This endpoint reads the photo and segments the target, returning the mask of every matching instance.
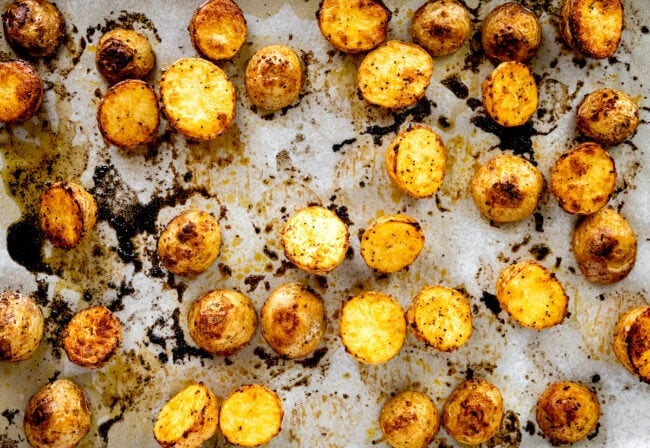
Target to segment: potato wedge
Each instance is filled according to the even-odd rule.
[[[424,448],[432,442],[440,428],[440,415],[432,399],[424,393],[411,390],[406,390],[399,393],[390,399],[383,405],[379,418],[379,424],[386,441],[394,448]]]
[[[22,60],[11,60],[7,61],[0,61],[0,105],[0,122],[13,123],[20,123],[26,121],[37,113],[41,105],[44,92],[44,84],[38,72],[28,63]]]
[[[516,2],[507,2],[496,7],[490,11],[483,21],[481,32],[481,42],[486,55],[492,60],[500,62],[513,61],[526,62],[534,56],[539,48],[542,40],[542,28],[538,18],[534,12]]]
[[[410,32],[413,42],[424,48],[433,56],[445,56],[453,53],[462,47],[469,37],[471,30],[470,14],[467,8],[457,0],[429,0],[417,9],[411,21]]]
[[[122,341],[122,325],[118,318],[107,308],[103,306],[94,306],[80,311],[74,315],[63,332],[63,347],[70,361],[81,366],[91,368],[99,368],[105,365],[117,351]]]
[[[0,293],[0,361],[18,362],[30,358],[38,348],[44,334],[44,318],[41,310],[33,298],[16,292],[4,291]]]
[[[294,50],[284,45],[272,45],[259,49],[248,62],[245,74],[245,85],[247,94],[252,103],[257,107],[271,110],[280,109],[290,105],[297,99],[304,84],[303,68],[300,59]]]
[[[191,40],[196,51],[204,57],[214,62],[231,59],[237,55],[246,40],[247,32],[247,24],[243,12],[234,0],[207,0],[198,7],[193,14],[188,27]]]
[[[631,309],[621,315],[617,321],[614,332],[613,343],[614,352],[617,358],[626,368],[631,374],[638,376],[644,383],[650,383],[650,306],[640,306]]]
[[[633,135],[639,124],[639,108],[636,102],[627,94],[619,90],[608,88],[603,88],[587,94],[580,103],[577,110],[577,129],[583,135],[605,146],[611,146],[621,143]]]
[[[360,251],[363,259],[369,267],[383,273],[394,273],[407,267],[415,261],[423,249],[425,242],[424,232],[416,219],[402,214],[381,216],[369,228],[365,230],[361,238]]]
[[[49,57],[54,55],[65,38],[65,18],[56,5],[45,0],[14,0],[6,8],[2,16],[4,35],[10,46],[19,53],[26,54],[34,58]]]
[[[514,127],[523,125],[530,119],[537,109],[538,105],[538,91],[534,77],[529,67],[517,61],[507,61],[499,64],[487,77],[482,84],[482,99],[484,107],[487,113],[495,122],[504,127]]]
[[[617,49],[621,39],[624,23],[624,8],[621,0],[564,0],[560,13],[560,31],[566,42],[577,52],[585,56],[598,59],[602,59],[612,55]]]
[[[101,36],[97,46],[95,61],[97,69],[111,84],[128,79],[144,79],[148,77],[154,68],[156,61],[156,56],[146,36],[134,30],[122,28],[114,28]]]

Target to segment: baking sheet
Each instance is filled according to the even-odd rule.
[[[435,59],[435,72],[425,100],[406,112],[392,113],[367,105],[357,96],[354,77],[362,56],[347,56],[332,50],[321,36],[314,18],[318,1],[239,1],[248,21],[248,41],[234,61],[221,64],[238,90],[237,119],[227,134],[209,143],[190,143],[170,130],[163,119],[157,143],[126,152],[103,143],[93,115],[106,85],[94,67],[95,46],[102,32],[116,24],[134,27],[148,36],[158,57],[152,83],[157,87],[161,71],[181,56],[195,56],[186,28],[197,2],[111,1],[83,2],[60,0],[56,3],[66,16],[68,40],[54,60],[37,64],[48,88],[41,112],[22,126],[0,125],[2,183],[0,189],[0,287],[35,295],[47,319],[45,340],[32,358],[19,364],[0,363],[0,448],[26,446],[21,424],[28,398],[53,378],[70,378],[84,387],[92,403],[93,427],[80,446],[155,447],[152,426],[161,405],[190,381],[203,381],[222,399],[238,385],[259,381],[277,391],[286,407],[282,430],[269,446],[350,447],[385,446],[377,420],[381,406],[392,394],[409,387],[428,393],[440,409],[452,388],[469,376],[483,376],[501,389],[507,414],[500,434],[486,446],[548,446],[533,418],[536,399],[550,382],[567,379],[584,383],[597,392],[603,412],[597,432],[575,446],[650,447],[650,389],[617,363],[610,346],[614,322],[621,311],[648,301],[649,211],[648,101],[650,8],[644,0],[625,0],[626,20],[622,43],[613,57],[599,62],[575,56],[556,34],[559,1],[522,2],[536,11],[543,24],[543,45],[532,63],[540,90],[540,109],[529,125],[504,135],[489,122],[480,104],[480,83],[492,66],[480,53],[479,22],[497,2],[467,0],[472,16],[474,37],[455,55]],[[639,237],[638,261],[630,276],[612,287],[589,284],[580,274],[570,251],[570,234],[576,219],[564,213],[547,193],[535,216],[516,224],[496,226],[479,217],[468,191],[469,180],[478,165],[499,152],[515,152],[535,161],[546,178],[555,159],[578,141],[573,110],[584,94],[601,87],[617,87],[631,94],[640,105],[642,123],[632,139],[611,149],[618,171],[617,190],[610,203],[626,216]],[[329,327],[320,349],[306,360],[288,361],[277,358],[258,332],[249,347],[228,358],[210,356],[194,347],[185,327],[190,302],[212,288],[238,289],[248,295],[259,309],[271,290],[286,281],[301,281],[313,287],[326,301]],[[341,302],[363,290],[379,290],[395,296],[406,309],[415,293],[430,283],[463,289],[472,304],[474,333],[467,344],[454,353],[438,353],[421,345],[410,333],[400,354],[382,366],[366,366],[348,357],[337,336]],[[494,307],[493,295],[499,270],[513,262],[535,257],[556,274],[570,297],[570,316],[559,326],[539,332],[521,328]],[[290,266],[283,256],[278,233],[287,216],[310,202],[336,208],[349,224],[353,255],[327,277],[310,276]],[[426,123],[441,135],[448,150],[448,170],[441,191],[432,199],[412,200],[393,189],[383,168],[383,153],[394,133],[414,122]],[[222,253],[211,269],[196,279],[169,276],[155,259],[155,240],[161,229],[176,213],[190,206],[205,208],[220,218],[224,241]],[[63,252],[39,241],[32,216],[45,181],[76,180],[93,192],[101,208],[97,229],[78,248]],[[296,106],[271,114],[252,110],[243,88],[244,66],[256,49],[279,42],[296,48],[305,63],[307,83]],[[427,237],[424,251],[410,269],[386,276],[371,272],[359,257],[359,234],[380,214],[402,212],[418,218]],[[59,334],[75,311],[101,303],[114,310],[124,325],[124,343],[118,355],[105,367],[95,372],[70,364],[61,348]],[[408,40],[408,22],[421,1],[386,1],[393,13],[390,37]],[[457,446],[442,428],[432,446]],[[218,435],[205,446],[227,446]],[[2,57],[14,55],[2,39]]]

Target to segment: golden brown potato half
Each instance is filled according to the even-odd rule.
[[[385,215],[376,220],[362,235],[360,246],[360,252],[364,260],[369,267],[383,273],[394,273],[407,267],[416,260],[424,246],[425,240],[424,232],[416,219],[402,214]]]
[[[569,213],[582,215],[586,215],[594,213],[605,206],[609,200],[616,186],[616,171],[614,159],[598,144],[591,142],[584,142],[558,158],[550,171],[550,190],[562,208]]]
[[[414,42],[424,48],[433,56],[445,56],[453,53],[462,47],[470,35],[471,25],[469,12],[465,6],[456,0],[429,0],[416,11],[411,21],[410,32]]]
[[[133,30],[121,28],[114,28],[101,36],[97,46],[95,61],[98,70],[111,84],[128,79],[144,79],[149,76],[155,65],[156,59],[155,54],[146,36]]]
[[[65,37],[65,21],[63,15],[54,4],[44,0],[13,0],[2,15],[4,34],[6,39],[10,46],[19,53],[23,53],[35,58],[46,57],[54,55]]]
[[[486,55],[492,60],[501,62],[510,61],[526,62],[535,55],[541,43],[542,33],[542,27],[536,14],[527,8],[515,2],[508,2],[495,7],[486,17],[483,22],[481,32],[481,42]]]
[[[428,127],[421,125],[416,125],[399,133],[390,143],[385,154],[385,166],[390,179],[395,186],[405,193],[415,198],[422,198],[429,197],[435,194],[442,184],[446,169],[446,153],[444,144],[440,136]]]
[[[496,223],[516,222],[531,216],[537,207],[545,185],[544,179],[538,168],[528,161],[519,156],[505,155],[497,155],[481,166],[475,173],[471,182],[471,191],[474,202],[481,214]]]
[[[74,315],[63,332],[63,347],[70,361],[81,366],[91,368],[99,368],[105,365],[118,350],[122,340],[122,326],[118,318],[107,308],[103,306],[95,306],[83,310]]]
[[[99,128],[103,137],[108,143],[121,147],[127,148],[150,142],[155,137],[160,121],[160,116],[157,96],[152,87],[142,80],[126,80],[112,86],[103,96],[98,107],[97,117]]]
[[[237,3],[231,0],[207,0],[196,9],[189,23],[189,31],[191,40],[194,47],[202,56],[214,62],[232,59],[239,51],[246,40],[247,32],[247,24],[243,13]]]
[[[330,272],[343,262],[347,252],[349,241],[349,233],[346,225],[334,212],[320,206],[310,206],[299,211],[286,222],[282,229],[281,240],[286,258],[301,269],[313,274],[322,275]]]
[[[43,233],[51,242],[54,246],[65,249],[71,249],[78,245],[95,226],[97,213],[97,205],[93,196],[81,186],[71,182],[58,182],[51,186],[41,195],[38,212],[40,227]]]
[[[213,139],[225,132],[230,126],[234,120],[236,107],[236,95],[234,86],[224,71],[209,61],[198,58],[184,58],[175,62],[164,72],[160,81],[160,93],[163,109],[170,125],[183,135],[191,139],[202,140],[208,140]]]
[[[390,40],[366,55],[359,66],[357,77],[357,85],[364,100],[370,104],[376,105],[390,109],[406,108],[415,104],[424,96],[429,85],[433,72],[433,60],[426,50],[417,45],[395,40]]]
[[[448,434],[461,443],[471,445],[478,445],[488,441],[499,431],[503,417],[503,406],[502,397],[498,388],[482,378],[474,378],[461,383],[451,394],[444,405],[442,415],[442,424]]]
[[[188,314],[188,324],[190,336],[199,347],[213,354],[224,356],[229,356],[234,354],[249,343],[256,331],[258,323],[257,315],[254,307],[249,298],[234,290],[213,290],[196,299],[191,305]]]
[[[539,330],[559,324],[563,321],[568,312],[568,303],[569,299],[555,275],[542,265],[534,261],[528,260],[509,266],[501,271],[498,277],[496,285],[496,296],[502,308],[516,321],[523,326]]]
[[[392,12],[379,0],[321,0],[319,7],[316,14],[320,31],[330,44],[339,50],[348,53],[358,53],[374,49],[386,41]]]
[[[220,410],[219,427],[227,441],[237,446],[250,447],[266,444],[280,432],[284,413],[282,401],[275,392],[262,385],[253,384],[242,386],[232,391],[224,401]]]
[[[218,220],[209,212],[194,209],[190,209],[179,214],[170,221],[160,235],[157,246],[158,257],[163,265],[174,274],[189,277],[194,277],[207,270],[219,255],[221,246],[221,232]]]
[[[44,330],[44,318],[41,310],[36,303],[33,298],[16,292],[4,291],[0,293],[0,361],[6,361],[15,362],[24,360],[30,357],[38,348],[42,339]]]
[[[246,91],[251,102],[257,107],[272,110],[279,109],[288,106],[297,99],[304,83],[303,69],[300,59],[294,50],[284,45],[271,45],[258,50],[249,61],[246,68],[245,79]]]
[[[637,103],[627,94],[619,90],[608,88],[603,88],[587,94],[581,102],[577,110],[577,128],[580,133],[593,140],[605,146],[611,146],[621,143],[633,135],[639,123],[639,109]]]
[[[536,408],[536,420],[542,432],[555,444],[573,443],[583,439],[595,429],[600,416],[600,406],[596,394],[586,387],[574,382],[562,381],[551,384],[539,397]]]
[[[437,350],[446,352],[458,349],[469,339],[472,333],[472,315],[469,303],[461,293],[454,289],[441,286],[429,286],[422,289],[413,299],[406,313],[407,324],[414,334],[416,338]]]
[[[603,284],[609,284],[617,282],[625,278],[633,268],[636,262],[637,240],[635,233],[623,216],[610,207],[605,207],[579,221],[573,233],[572,248],[574,256],[583,275],[590,281]]]
[[[158,414],[153,430],[156,441],[164,448],[199,448],[214,435],[218,427],[219,413],[218,400],[212,391],[202,383],[195,383],[187,386],[171,398],[162,408]]]
[[[12,60],[8,61],[0,61],[0,97],[2,100],[0,103],[0,122],[13,123],[20,123],[25,121],[34,116],[41,106],[44,92],[44,84],[38,72],[27,62],[20,60]]]
[[[24,429],[27,440],[33,448],[71,448],[76,447],[89,431],[92,417],[89,402],[85,391],[78,385],[67,379],[59,379],[42,387],[30,398],[25,411],[24,423]]]
[[[406,323],[404,310],[395,298],[387,294],[369,291],[360,293],[344,304],[340,316],[339,334],[346,351],[357,360],[369,364],[378,364],[385,363],[398,354],[402,347],[406,336]]]
[[[624,8],[621,0],[565,0],[560,11],[560,31],[567,43],[577,52],[592,58],[601,59],[612,55],[618,47],[622,34],[624,22]]]
[[[482,99],[484,107],[489,116],[498,124],[505,127],[514,127],[523,125],[530,119],[537,109],[538,103],[538,91],[533,74],[528,66],[516,61],[507,61],[499,64],[487,77],[482,84]]]
[[[379,424],[386,441],[394,448],[426,448],[433,440],[440,429],[440,415],[435,405],[430,397],[422,392],[407,390],[399,393],[387,401],[382,408],[379,418]]]
[[[621,315],[618,320],[615,327],[613,342],[613,346],[614,352],[617,358],[626,368],[631,373],[638,376],[643,382],[650,383],[650,306],[641,306],[631,309]]]
[[[260,319],[262,336],[275,352],[284,357],[292,359],[306,357],[316,349],[322,340],[327,324],[324,302],[320,296],[306,286],[299,283],[285,283],[274,290],[266,300],[261,310],[261,315]]]

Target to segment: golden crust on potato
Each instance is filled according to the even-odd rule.
[[[530,119],[537,109],[538,103],[538,91],[534,77],[529,67],[518,61],[507,61],[499,64],[486,78],[482,84],[482,100],[486,112],[495,122],[504,127],[514,127],[523,125]]]
[[[156,56],[146,36],[136,31],[122,28],[114,28],[101,36],[97,46],[95,61],[98,70],[111,84],[128,79],[144,79],[149,76],[155,66]]]
[[[418,221],[412,217],[400,214],[385,215],[376,220],[369,228],[365,230],[361,238],[360,251],[363,259],[369,267],[383,273],[393,273],[405,268],[416,260],[424,246],[425,240],[424,233]]]
[[[430,397],[424,393],[411,390],[407,390],[399,393],[390,399],[383,405],[379,418],[379,424],[386,441],[394,448],[424,448],[432,442],[440,428],[440,415],[435,405]]]
[[[4,291],[0,293],[0,361],[6,361],[15,362],[24,360],[30,357],[38,348],[42,339],[44,330],[44,318],[41,310],[36,303],[33,298],[16,292]]]
[[[243,12],[235,1],[229,0],[207,0],[196,9],[189,23],[189,31],[191,40],[194,47],[202,56],[214,62],[232,59],[240,50],[246,39],[247,33],[247,25]]]
[[[536,53],[541,43],[542,35],[542,27],[535,13],[518,3],[512,2],[507,2],[496,7],[490,11],[483,21],[481,32],[481,38],[482,46],[487,56],[492,60],[501,62],[508,61],[514,61],[525,62],[531,59]]]
[[[451,54],[461,48],[470,35],[471,25],[469,12],[463,4],[456,0],[429,0],[417,9],[411,21],[410,32],[414,42],[425,49],[433,56],[443,56]]]
[[[650,383],[650,306],[640,306],[631,309],[619,316],[615,327],[613,341],[613,349],[617,358],[626,368],[631,373],[639,377],[643,382]]]
[[[621,0],[565,0],[560,11],[560,31],[566,42],[577,52],[591,58],[602,59],[612,55],[617,49],[621,39],[624,23],[624,8]]]
[[[99,368],[106,364],[118,350],[122,340],[122,326],[118,318],[107,308],[103,306],[94,306],[80,311],[74,315],[66,327],[62,335],[64,349],[71,362],[84,367]]]
[[[0,100],[0,122],[13,123],[20,123],[27,120],[36,114],[40,107],[42,102],[44,91],[44,84],[38,72],[28,63],[22,60],[10,60],[8,61],[0,61]]]
[[[6,8],[2,16],[4,35],[10,46],[20,53],[25,53],[32,57],[48,57],[54,55],[65,37],[65,23],[64,16],[54,4],[44,0],[14,0]]]
[[[576,114],[578,131],[585,136],[605,146],[612,146],[622,142],[633,135],[639,123],[639,108],[636,102],[627,94],[619,90],[608,88],[603,88],[590,93],[585,96],[579,105]]]

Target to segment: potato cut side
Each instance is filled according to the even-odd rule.
[[[563,36],[569,45],[576,51],[588,57],[602,59],[612,55],[617,49],[621,39],[624,23],[624,8],[621,0],[565,0],[560,12],[561,24],[560,28]]]
[[[387,401],[382,408],[379,418],[379,425],[388,443],[394,448],[424,448],[432,442],[440,428],[440,415],[435,405],[430,397],[424,393],[411,390],[407,390],[399,393]]]
[[[362,235],[360,246],[361,255],[368,266],[380,272],[387,273],[393,273],[405,268],[416,260],[424,246],[425,240],[424,232],[416,219],[405,215],[386,215],[380,218],[369,228]]]
[[[616,324],[614,332],[613,345],[614,352],[617,358],[626,368],[631,373],[638,376],[643,382],[650,383],[650,306],[639,306],[624,313],[620,316]]]
[[[30,358],[38,348],[43,336],[45,323],[42,311],[33,298],[16,292],[4,291],[0,293],[0,361],[18,362]]]
[[[15,123],[23,122],[34,116],[40,107],[42,102],[44,91],[44,84],[38,72],[27,62],[20,60],[11,60],[9,61],[0,61],[0,122]]]
[[[538,91],[534,77],[529,67],[520,62],[514,61],[507,61],[500,64],[489,74],[482,84],[482,100],[486,111],[491,118],[500,125],[506,127],[514,127],[523,125],[529,120],[537,109],[538,103]]]
[[[107,308],[103,306],[95,306],[83,310],[74,315],[63,332],[63,347],[69,359],[73,362],[84,367],[99,368],[106,364],[117,351],[122,341],[122,326],[118,318]]]
[[[233,58],[240,50],[246,39],[247,33],[247,25],[243,12],[235,1],[229,0],[207,0],[196,9],[190,21],[189,32],[193,46],[202,56],[213,61],[229,60]]]

